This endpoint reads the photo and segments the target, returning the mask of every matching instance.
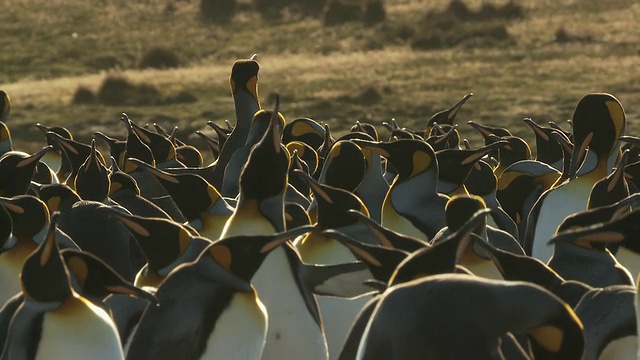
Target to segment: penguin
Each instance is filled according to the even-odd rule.
[[[466,226],[470,219],[475,217],[475,212],[487,209],[483,200],[477,196],[456,195],[450,199],[446,206],[445,211],[447,222],[447,226],[442,229],[432,241],[432,245],[438,243],[442,237],[454,232],[458,232]],[[460,258],[458,263],[466,268],[476,275],[496,279],[502,279],[499,271],[483,249],[473,243],[460,249]],[[487,225],[487,215],[476,221],[477,227],[470,230],[494,246],[513,253],[524,255],[524,251],[516,239],[506,232]]]
[[[565,217],[575,212],[586,208],[591,189],[596,182],[610,173],[618,154],[618,139],[624,132],[626,121],[626,116],[622,104],[610,94],[596,93],[586,95],[579,101],[574,111],[573,120],[574,139],[575,143],[571,161],[571,167],[569,173],[569,181],[543,193],[530,213],[524,240],[525,250],[533,256],[547,262],[553,254],[553,247],[546,243],[555,234],[557,227]],[[584,159],[583,174],[577,176],[579,170]]]
[[[295,240],[294,245],[300,253],[302,261],[309,264],[328,265],[343,264],[359,260],[347,246],[322,234],[323,231],[331,228],[352,236],[355,240],[366,242],[375,238],[368,235],[368,229],[360,224],[357,218],[346,211],[352,209],[368,214],[366,207],[359,198],[345,190],[319,183],[305,173],[296,170],[297,174],[305,179],[311,188],[317,204],[317,221],[312,232]],[[319,296],[317,301],[320,307],[326,335],[330,359],[336,359],[351,324],[363,305],[369,300],[370,296],[366,294],[370,288],[347,298],[331,296]],[[374,276],[368,271],[353,275],[360,275],[356,282],[361,284]]]
[[[58,142],[52,140],[46,135],[49,131],[55,133],[62,137],[70,140],[74,140],[73,134],[66,128],[61,126],[47,126],[40,123],[36,123],[36,126],[45,136],[47,144],[53,146],[53,151],[49,152],[40,160],[49,166],[56,174],[58,178],[66,179],[71,172],[71,166],[69,161],[63,152]]]
[[[233,64],[230,79],[229,79],[236,112],[236,122],[233,130],[221,146],[220,154],[217,160],[213,175],[213,180],[212,185],[218,189],[222,188],[224,173],[229,162],[234,152],[245,144],[250,130],[251,122],[256,112],[261,109],[258,96],[258,78],[259,66],[257,60],[257,56],[253,55],[250,59],[238,60]]]
[[[554,295],[539,286],[524,282],[510,282],[477,278],[464,274],[441,274],[418,279],[389,288],[381,297],[372,313],[364,331],[360,342],[356,359],[360,360],[375,359],[421,359],[427,354],[435,358],[476,359],[494,359],[498,352],[499,339],[505,332],[524,333],[530,338],[535,358],[581,359],[584,342],[581,323],[573,311]]]
[[[630,154],[630,150],[624,150],[615,170],[605,177],[596,182],[593,186],[590,193],[587,204],[587,209],[589,209],[613,204],[629,196],[630,192],[629,187],[625,178],[625,170],[628,160]]]
[[[529,118],[525,118],[523,122],[532,129],[535,136],[536,146],[536,156],[535,160],[542,162],[554,168],[559,171],[561,171],[563,167],[563,161],[564,157],[562,147],[551,135],[556,130],[550,127],[545,127],[538,124]]]
[[[216,159],[219,155],[220,149],[219,142],[218,140],[211,137],[203,132],[197,129],[196,134],[197,135],[202,139],[209,150],[213,158]]]
[[[211,240],[201,237],[198,233],[193,233],[185,226],[168,219],[142,217],[125,213],[113,207],[103,207],[99,210],[124,226],[135,239],[145,256],[147,262],[137,273],[133,282],[135,286],[142,287],[157,288],[162,281],[173,269],[182,264],[195,260],[200,253],[210,244]]]
[[[247,160],[253,146],[261,140],[267,129],[271,120],[270,113],[260,109],[253,117],[245,143],[237,149],[232,155],[226,167],[221,188],[221,194],[226,197],[235,198],[239,192],[238,183],[240,174]],[[278,114],[279,108],[279,101],[276,96],[276,102],[274,112]],[[285,127],[285,121],[284,117],[278,117],[281,122],[280,128]]]
[[[366,169],[365,160],[363,153],[359,146],[348,140],[338,140],[331,148],[323,164],[323,168],[320,173],[318,180],[321,183],[353,192],[359,185],[363,178]]]
[[[525,236],[525,232],[527,227],[529,213],[540,196],[545,191],[552,188],[561,176],[560,172],[554,168],[542,162],[530,160],[524,160],[516,163],[508,167],[502,174],[498,181],[496,193],[496,197],[502,208],[515,223],[518,229],[518,239],[522,242]]]
[[[394,272],[388,281],[387,288],[418,278],[436,274],[447,273],[451,273],[457,271],[457,264],[462,263],[462,253],[469,251],[472,244],[472,238],[477,235],[473,234],[485,220],[486,214],[491,210],[487,209],[481,209],[473,214],[460,228],[442,235],[435,243],[430,246],[417,250],[404,259],[396,268]]]
[[[568,280],[564,279],[551,268],[539,260],[535,258],[525,255],[512,253],[495,247],[479,237],[474,237],[475,244],[483,248],[499,270],[504,280],[511,281],[524,281],[538,285],[548,290],[557,296],[565,302],[573,309],[580,301],[585,294],[594,288],[580,281]]]
[[[200,151],[196,147],[191,145],[185,144],[176,147],[176,159],[187,167],[193,167],[198,168],[204,166],[204,159]]]
[[[90,353],[93,359],[125,359],[116,326],[105,311],[77,293],[73,289],[56,240],[55,231],[56,222],[53,218],[47,237],[26,260],[20,278],[25,301],[17,308],[11,321],[1,359],[45,358],[50,359],[83,359]]]
[[[531,152],[528,144],[522,138],[515,136],[509,136],[499,137],[492,135],[488,135],[493,144],[500,141],[506,141],[508,144],[497,149],[497,155],[498,164],[494,171],[495,175],[499,178],[507,167],[519,161],[531,159]]]
[[[431,132],[425,140],[428,144],[429,143],[436,152],[447,149],[460,149],[460,135],[457,129],[457,125],[453,126],[448,125],[442,126],[438,124],[434,124],[431,130]]]
[[[270,314],[266,345],[264,349],[263,359],[299,358],[298,348],[286,345],[296,341],[302,341],[307,344],[306,357],[326,359],[326,342],[321,321],[316,321],[314,311],[308,311],[317,307],[311,289],[291,285],[303,283],[303,274],[297,270],[302,266],[300,255],[289,243],[270,252],[258,269],[252,279],[259,296],[266,306]],[[271,121],[262,139],[253,147],[239,180],[240,193],[235,210],[225,225],[219,239],[223,239],[233,236],[271,235],[284,230],[284,194],[287,184],[289,161],[289,153],[281,142],[281,134],[282,114],[268,111]],[[292,308],[298,309],[296,317],[292,319],[288,315]],[[281,280],[276,283],[272,282],[275,277]],[[283,302],[282,298],[287,298],[287,302]],[[300,328],[306,330],[301,333]]]
[[[438,192],[451,196],[459,194],[468,194],[467,189],[463,186],[471,170],[478,161],[492,151],[508,144],[503,141],[496,141],[484,147],[476,149],[446,149],[435,153],[438,159],[439,174],[438,185]]]
[[[370,142],[354,139],[353,141],[362,148],[371,150],[386,158],[398,171],[397,175],[391,185],[382,206],[382,225],[395,231],[427,241],[433,237],[445,224],[444,207],[449,197],[437,192],[438,180],[438,164],[436,156],[430,145],[423,141],[411,139],[403,139],[387,143]]]
[[[587,268],[593,268],[595,264],[583,263],[574,264],[570,269],[577,275],[584,276],[590,276],[605,284],[633,284],[634,279],[632,275],[640,272],[640,263],[638,256],[640,252],[640,247],[636,232],[640,215],[640,211],[635,211],[625,214],[628,210],[629,202],[623,202],[605,210],[615,210],[610,221],[581,228],[572,227],[572,229],[562,231],[553,238],[553,243],[568,242],[575,247],[578,247],[579,253],[587,254],[591,257],[597,257],[604,268],[596,272],[592,270],[580,273],[580,267]],[[620,245],[614,255],[606,248],[596,248],[591,242],[602,243],[609,243],[614,242]],[[591,214],[588,212],[584,214],[588,219]],[[571,265],[562,263],[567,267]]]
[[[83,164],[79,168],[75,179],[74,180],[73,187],[82,199],[101,202],[107,202],[111,183],[109,171],[103,163],[99,160],[100,156],[96,148],[95,140],[91,141],[91,152]]]
[[[2,208],[1,214],[3,218],[0,222],[6,234],[0,255],[0,303],[4,303],[8,299],[20,291],[19,275],[23,265],[27,258],[45,238],[48,229],[49,221],[49,211],[42,201],[32,195],[21,195],[11,198],[0,197]]]
[[[104,213],[100,209],[108,206],[100,202],[81,200],[78,194],[66,185],[60,184],[42,186],[40,193],[40,198],[47,206],[52,213],[58,211],[58,228],[70,236],[82,250],[92,253],[104,261],[126,280],[132,282],[140,268],[144,265],[144,257],[142,252],[135,240],[124,226]],[[120,208],[125,212],[125,208]]]
[[[9,95],[5,91],[1,90],[0,91],[0,121],[4,123],[8,121],[10,116],[11,104]]]
[[[268,253],[278,248],[293,236],[308,230],[303,228],[275,235],[229,237],[212,244],[194,261],[176,269],[163,281],[155,294],[161,306],[146,308],[127,351],[127,359],[174,359],[179,358],[202,359],[261,359],[267,336],[267,311],[250,282],[263,263]],[[299,348],[310,344],[300,343],[295,346]],[[302,334],[305,329],[295,329]],[[291,299],[280,298],[286,302]]]
[[[0,122],[0,157],[6,153],[12,151],[13,147],[10,130],[9,129],[5,122]]]
[[[315,150],[319,149],[324,140],[325,130],[323,126],[314,120],[309,118],[297,118],[284,126],[283,131],[283,136],[282,138],[283,144],[287,145],[292,142],[298,141],[308,145]]]
[[[229,120],[225,120],[227,128],[223,128],[211,120],[207,122],[207,126],[211,127],[214,131],[216,135],[216,140],[218,144],[218,155],[214,156],[217,158],[219,154],[219,150],[223,147],[230,134],[233,129],[228,121]]]
[[[9,197],[26,194],[30,186],[33,175],[38,162],[44,155],[52,149],[52,146],[47,146],[31,155],[18,151],[11,151],[4,154],[0,159],[0,196]]]
[[[485,160],[479,160],[472,168],[464,184],[470,195],[476,195],[481,197],[488,208],[492,210],[489,215],[487,224],[495,228],[508,232],[514,239],[519,240],[519,235],[518,228],[515,222],[506,212],[502,207],[500,203],[497,199],[497,180],[492,168]]]
[[[378,243],[383,246],[389,248],[396,249],[410,253],[429,245],[430,244],[419,239],[402,234],[385,227],[381,225],[370,217],[363,213],[356,210],[350,209],[348,213],[357,217],[361,223],[369,228],[369,230],[375,238],[375,240],[363,241],[369,243]]]
[[[122,171],[115,168],[110,177],[111,185],[109,189],[109,198],[117,204],[125,208],[134,215],[171,219],[170,215],[158,206],[140,195],[140,190],[134,178]]]
[[[280,113],[268,112],[271,118],[270,126],[259,143],[254,146],[239,179],[240,192],[237,204],[234,212],[228,220],[225,225],[220,238],[236,235],[269,234],[284,230],[284,205],[283,196],[287,185],[289,161],[289,153],[281,143],[281,129],[280,125],[284,122]]]
[[[468,93],[457,103],[451,107],[445,110],[440,111],[435,114],[428,120],[427,125],[427,134],[434,123],[441,124],[453,125],[456,116],[462,107],[473,95],[473,93]]]
[[[594,289],[585,294],[574,309],[584,326],[585,343],[583,360],[612,359],[629,360],[637,359],[638,335],[634,306],[635,288],[631,286],[624,286],[620,285]]]
[[[376,129],[372,124],[364,122],[356,121],[356,123],[351,127],[350,132],[353,133],[355,132],[362,133],[369,135],[372,139],[374,141],[379,141],[379,137],[378,133]]]
[[[126,140],[122,140],[111,137],[99,131],[93,131],[93,139],[100,140],[106,144],[109,150],[110,156],[115,159],[119,167],[124,164],[126,147]]]
[[[564,278],[583,282],[594,287],[602,287],[614,285],[634,285],[634,279],[626,268],[618,262],[613,254],[606,248],[600,249],[593,246],[591,242],[608,242],[616,239],[621,234],[613,232],[605,233],[594,231],[590,227],[586,229],[567,230],[557,234],[550,242],[555,245],[556,250],[547,264]]]
[[[162,135],[146,129],[133,121],[130,120],[131,128],[136,134],[141,141],[147,145],[157,163],[157,167],[161,169],[166,168],[181,167],[185,167],[184,164],[177,160],[176,146],[166,137]]]
[[[233,208],[229,205],[215,188],[199,175],[187,173],[173,175],[153,167],[146,163],[135,159],[129,159],[128,161],[154,177],[167,191],[175,203],[190,225],[194,227],[202,236],[214,240],[219,238],[226,224],[233,212]]]

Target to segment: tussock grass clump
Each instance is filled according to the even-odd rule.
[[[510,45],[516,42],[507,29],[507,22],[525,17],[524,12],[521,6],[513,2],[506,3],[505,5],[499,6],[488,3],[484,3],[480,9],[476,10],[470,9],[462,0],[452,0],[444,11],[427,13],[415,32],[420,35],[413,38],[411,45],[413,49],[424,50],[452,47],[458,45],[476,47]]]
[[[192,93],[188,91],[183,90],[174,95],[170,96],[169,96],[162,102],[165,104],[171,104],[190,103],[194,103],[199,101],[198,97]]]
[[[79,86],[75,92],[73,97],[72,100],[72,104],[94,104],[96,101],[96,95],[88,88],[83,86]]]
[[[143,69],[148,68],[164,69],[167,68],[176,68],[180,66],[181,62],[178,55],[172,50],[168,48],[164,47],[157,46],[150,49],[144,54],[140,62],[139,67]]]
[[[592,36],[587,35],[583,35],[583,36],[570,33],[562,26],[557,29],[555,33],[555,37],[554,41],[557,43],[561,43],[584,42],[593,42],[594,40]]]
[[[237,9],[237,0],[200,0],[200,13],[203,20],[217,22],[226,22],[230,21],[235,14]]]
[[[383,0],[368,0],[365,5],[364,12],[362,18],[363,24],[366,26],[371,26],[382,22],[386,20],[386,10],[384,6]]]
[[[155,105],[160,103],[160,93],[158,89],[149,84],[133,84],[127,79],[121,76],[110,75],[105,78],[98,91],[97,95],[97,99],[101,104],[114,106],[115,105]]]
[[[363,6],[359,1],[341,0],[332,0],[329,4],[325,11],[323,20],[325,26],[334,26],[346,23],[360,20],[363,14]]]

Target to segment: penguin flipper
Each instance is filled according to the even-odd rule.
[[[0,348],[3,348],[5,343],[8,336],[10,325],[11,320],[18,309],[24,300],[24,296],[22,292],[21,292],[8,299],[0,310]]]
[[[44,315],[44,309],[32,303],[28,303],[23,301],[18,306],[13,317],[12,316],[2,354],[0,359],[5,360],[26,360],[35,358],[41,329],[42,318]]]
[[[347,263],[331,265],[315,265],[303,264],[301,268],[301,275],[305,281],[316,295],[331,296],[346,298],[354,298],[372,292],[371,288],[364,283],[372,277],[366,265],[362,262]]]

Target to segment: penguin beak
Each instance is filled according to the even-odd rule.
[[[48,145],[32,155],[27,157],[19,162],[18,161],[17,167],[21,168],[23,167],[32,166],[36,167],[35,166],[40,159],[48,152],[53,150],[53,146],[49,145]]]
[[[267,253],[280,246],[286,242],[299,236],[307,233],[313,230],[314,226],[310,225],[306,225],[304,226],[300,226],[290,230],[279,233],[274,235],[272,240],[270,241],[260,249],[260,253]]]
[[[16,214],[24,214],[25,210],[24,208],[14,203],[13,199],[12,198],[0,197],[0,204],[7,210]]]
[[[595,133],[591,132],[584,138],[580,141],[575,143],[571,159],[570,167],[568,175],[570,179],[575,178],[580,167],[585,158],[587,149]]]
[[[549,141],[549,136],[543,131],[541,126],[536,123],[531,119],[525,117],[524,121],[534,132],[536,134],[541,138],[546,141]]]

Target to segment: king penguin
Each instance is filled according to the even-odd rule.
[[[436,156],[431,146],[422,140],[408,139],[403,139],[387,143],[383,142],[379,143],[354,139],[353,141],[362,148],[371,150],[386,158],[397,170],[398,174],[394,179],[388,191],[382,206],[381,224],[395,231],[427,241],[433,237],[446,224],[444,216],[444,208],[449,197],[437,192],[438,180],[438,164]]]
[[[5,91],[1,90],[0,91],[0,121],[4,123],[8,121],[10,116],[11,104],[9,96]]]
[[[527,334],[531,340],[533,351],[536,358],[575,360],[581,359],[584,341],[581,322],[567,305],[544,288],[524,282],[510,282],[477,278],[464,274],[444,274],[425,277],[389,288],[382,296],[372,313],[361,339],[356,359],[360,360],[379,359],[422,359],[427,355],[434,358],[445,359],[495,359],[500,345],[498,339],[507,332]]]
[[[234,152],[245,144],[250,130],[252,120],[255,113],[260,109],[260,105],[258,95],[258,75],[259,67],[256,54],[251,59],[239,60],[234,63],[231,71],[231,75],[229,79],[235,106],[236,114],[236,122],[232,132],[226,140],[221,146],[220,154],[217,160],[213,175],[213,181],[212,185],[218,189],[222,189],[224,175],[227,166]]]
[[[20,277],[25,301],[16,311],[11,322],[1,359],[86,359],[89,353],[91,358],[110,360],[125,359],[116,326],[105,311],[74,291],[70,284],[70,279],[61,256],[55,234],[55,218],[54,218],[47,237],[26,260]]]
[[[543,193],[530,213],[524,241],[526,251],[535,257],[547,262],[553,254],[553,247],[547,243],[554,235],[559,224],[566,216],[586,208],[591,189],[596,182],[609,174],[618,155],[618,139],[624,132],[626,124],[626,116],[622,105],[616,98],[608,94],[597,93],[585,95],[578,103],[573,115],[574,150],[572,155],[569,181]],[[582,164],[581,176],[576,176]]]

